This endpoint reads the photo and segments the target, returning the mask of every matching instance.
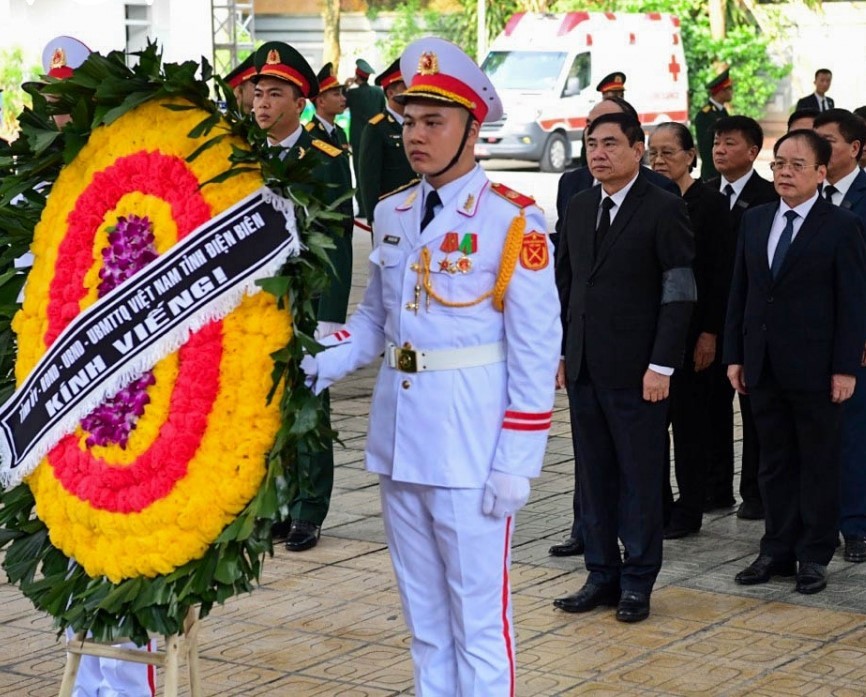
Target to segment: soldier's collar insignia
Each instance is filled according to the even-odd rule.
[[[401,210],[405,210],[410,208],[415,201],[417,197],[420,187],[412,191],[397,209]]]
[[[467,197],[465,201],[463,206],[463,210],[467,212],[467,213],[472,211],[474,205],[475,197],[471,192]]]

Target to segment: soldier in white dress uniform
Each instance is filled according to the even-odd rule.
[[[376,208],[369,282],[363,301],[343,329],[321,341],[327,348],[302,363],[316,392],[385,354],[373,395],[366,451],[367,470],[379,474],[385,528],[411,641],[418,697],[509,697],[514,696],[515,650],[509,577],[513,516],[528,500],[531,479],[540,474],[554,399],[554,380],[561,348],[559,308],[544,217],[531,198],[490,182],[473,157],[481,121],[499,119],[503,109],[493,86],[473,61],[451,42],[429,37],[411,43],[402,56],[400,70],[410,83],[405,98],[404,146],[413,169],[424,178],[383,198]]]

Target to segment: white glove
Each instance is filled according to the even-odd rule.
[[[318,374],[318,369],[317,362],[314,356],[310,355],[305,355],[300,362],[300,369],[306,374],[305,383],[307,387],[311,388],[314,386],[316,378]]]
[[[492,470],[485,484],[482,505],[482,509],[484,514],[502,518],[512,515],[527,503],[530,493],[530,480],[526,477],[505,473],[500,471]]]
[[[316,329],[314,333],[314,337],[317,341],[338,331],[343,328],[344,324],[343,323],[328,321],[318,321]]]

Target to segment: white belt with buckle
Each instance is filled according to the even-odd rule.
[[[389,343],[385,356],[388,365],[398,371],[411,373],[438,370],[445,370],[469,368],[503,362],[506,357],[504,341],[492,343],[455,349],[425,350],[397,346]]]

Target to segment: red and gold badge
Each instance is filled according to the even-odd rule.
[[[546,268],[549,262],[549,256],[547,244],[547,236],[539,231],[532,231],[524,236],[519,258],[522,266],[529,270],[536,271]]]

